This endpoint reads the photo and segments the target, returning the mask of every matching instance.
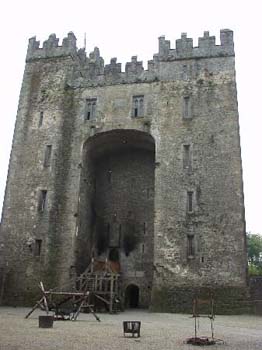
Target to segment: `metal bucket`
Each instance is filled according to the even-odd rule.
[[[39,316],[39,328],[52,328],[53,326],[53,316],[50,316],[46,315],[44,316]]]

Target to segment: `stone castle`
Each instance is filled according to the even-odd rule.
[[[34,37],[29,40],[25,69],[19,103],[2,216],[0,243],[0,282],[2,303],[20,305],[31,304],[38,292],[37,284],[42,279],[48,287],[61,286],[75,275],[81,274],[93,259],[108,260],[119,263],[122,281],[122,294],[129,306],[149,307],[157,311],[182,311],[188,308],[195,293],[204,294],[211,290],[215,295],[221,310],[236,306],[234,300],[243,298],[246,292],[247,274],[243,188],[234,56],[233,31],[220,30],[220,44],[207,32],[199,39],[197,47],[193,47],[193,40],[184,33],[176,42],[176,49],[170,48],[170,42],[163,36],[159,38],[159,51],[148,63],[148,70],[134,55],[123,70],[115,57],[106,66],[97,47],[87,57],[85,49],[77,49],[75,36],[71,31],[61,44],[53,33],[41,47]]]

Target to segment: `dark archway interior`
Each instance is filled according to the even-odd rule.
[[[134,285],[135,284],[131,284],[126,288],[125,295],[125,306],[128,308],[135,308],[139,307],[139,290],[138,286]]]
[[[108,257],[110,261],[117,262],[119,261],[119,252],[117,248],[111,248],[109,252],[109,253]]]
[[[108,258],[113,261],[119,261],[121,265],[121,272],[126,273],[134,271],[150,270],[153,262],[153,232],[154,210],[154,179],[155,157],[155,147],[153,138],[147,133],[134,130],[117,130],[96,135],[89,139],[84,146],[79,204],[78,241],[76,252],[76,265],[79,274],[86,269],[92,256],[103,259]]]

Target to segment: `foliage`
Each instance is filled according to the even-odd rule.
[[[252,275],[262,275],[262,237],[258,234],[254,234],[248,233],[247,236],[247,244],[248,260],[249,274]]]

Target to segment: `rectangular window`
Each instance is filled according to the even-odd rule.
[[[183,65],[182,72],[182,79],[185,80],[188,78],[188,69],[187,65]]]
[[[188,235],[187,238],[187,242],[188,248],[187,246],[188,252],[188,257],[193,257],[195,253],[194,250],[194,236],[192,235]]]
[[[147,224],[148,223],[144,222],[143,229],[143,234],[145,235],[147,231]]]
[[[46,145],[45,153],[44,158],[44,167],[49,167],[51,163],[52,146],[53,145]]]
[[[86,103],[85,116],[85,120],[89,120],[97,118],[96,117],[96,111],[97,99],[95,98],[89,98],[91,99],[86,99]]]
[[[43,123],[43,119],[44,115],[43,111],[41,111],[39,117],[39,121],[38,126],[41,127]]]
[[[35,246],[34,255],[36,256],[40,256],[41,252],[42,240],[38,239],[36,239],[35,242]]]
[[[192,191],[188,191],[187,194],[187,210],[188,212],[192,212],[193,210],[193,193]]]
[[[191,149],[190,145],[183,145],[183,168],[186,169],[191,170]]]
[[[46,208],[47,194],[47,190],[41,190],[39,194],[38,211],[40,212],[44,212],[45,208]]]
[[[185,96],[183,99],[183,118],[191,118],[191,107],[190,98],[189,96]]]
[[[144,116],[144,96],[140,95],[141,96],[133,96],[132,107],[132,117],[139,117]]]

